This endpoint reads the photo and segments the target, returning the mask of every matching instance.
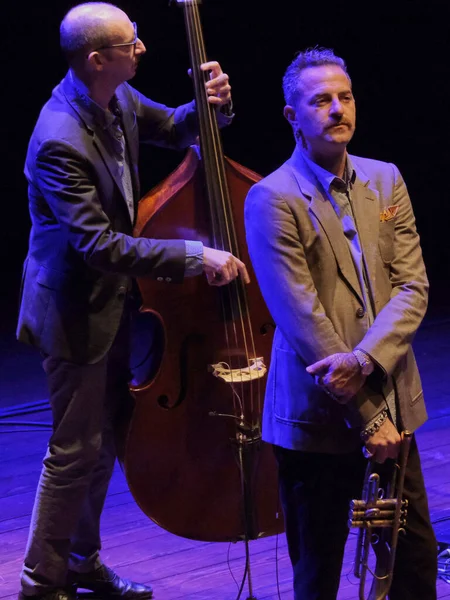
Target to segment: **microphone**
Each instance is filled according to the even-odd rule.
[[[259,431],[259,427],[253,427],[246,421],[245,421],[243,416],[238,416],[230,414],[223,413],[219,413],[216,411],[208,411],[208,415],[212,417],[220,417],[229,418],[238,421],[242,429],[250,432]]]

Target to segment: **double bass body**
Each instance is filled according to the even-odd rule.
[[[170,176],[141,200],[135,234],[143,237],[167,239],[198,239],[207,245],[227,249],[244,261],[250,273],[251,283],[244,286],[239,279],[224,287],[209,286],[205,277],[186,278],[181,285],[143,278],[138,281],[143,301],[141,313],[153,322],[153,329],[160,332],[157,362],[133,383],[134,409],[128,426],[121,460],[131,492],[144,513],[166,530],[187,538],[208,541],[235,541],[273,534],[283,529],[279,511],[276,467],[271,448],[261,441],[261,416],[266,378],[264,366],[270,361],[273,326],[252,271],[245,241],[243,206],[248,190],[260,177],[255,173],[222,155],[216,122],[210,119],[213,108],[199,96],[204,88],[201,71],[193,69],[200,123],[200,153],[190,148],[184,160]],[[189,39],[198,39],[198,22],[197,7],[191,2],[184,7]],[[193,66],[206,62],[201,46],[190,50]],[[149,352],[155,350],[153,339],[148,338]],[[209,151],[212,137],[215,155]]]

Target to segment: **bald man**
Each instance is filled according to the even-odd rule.
[[[137,166],[139,140],[171,148],[183,148],[195,142],[198,132],[195,101],[173,109],[149,100],[126,83],[135,73],[145,49],[135,26],[124,12],[109,3],[89,3],[76,6],[64,18],[61,25],[61,45],[69,64],[69,71],[42,110],[29,143],[25,172],[29,185],[29,204],[32,224],[28,254],[25,265],[17,338],[40,349],[48,382],[53,419],[53,429],[38,486],[22,573],[20,599],[71,600],[79,587],[93,591],[96,598],[123,598],[127,600],[144,600],[152,596],[152,588],[120,578],[100,560],[100,517],[116,457],[112,422],[128,397],[130,296],[131,278],[147,276],[168,283],[205,273],[210,285],[225,285],[238,276],[249,281],[245,265],[231,254],[210,248],[195,240],[155,240],[132,237],[140,193]],[[215,61],[200,67],[211,74],[206,86],[209,102],[215,106],[219,127],[231,122],[229,78]]]

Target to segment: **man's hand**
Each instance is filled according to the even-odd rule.
[[[317,377],[316,382],[326,391],[333,395],[338,402],[345,403],[353,397],[361,388],[365,384],[366,377],[362,375],[360,364],[352,352],[347,353],[339,353],[333,354],[311,365],[306,368],[307,372]]]
[[[219,63],[215,61],[210,61],[201,65],[200,68],[203,71],[210,71],[210,80],[206,84],[206,89],[208,96],[208,101],[212,104],[222,106],[231,102],[231,87],[229,83],[229,76],[225,73],[223,73]]]
[[[215,249],[203,246],[203,268],[210,285],[220,286],[228,284],[239,275],[245,283],[249,283],[250,279],[245,264],[228,252]]]
[[[199,66],[202,71],[210,71],[210,80],[206,82],[205,86],[208,97],[208,102],[215,105],[222,106],[229,104],[231,101],[231,87],[229,83],[229,76],[225,73],[223,73],[219,63],[215,61],[209,61],[211,62],[204,63]],[[188,72],[192,78],[192,71],[190,68]]]
[[[372,435],[366,442],[365,445],[373,460],[379,463],[383,463],[388,458],[396,459],[400,448],[401,437],[397,430],[390,419],[386,419],[381,426],[379,430]]]

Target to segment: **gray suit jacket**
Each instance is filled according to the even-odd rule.
[[[252,187],[246,200],[245,219],[250,256],[265,300],[276,324],[276,328],[266,391],[263,422],[263,436],[266,441],[290,449],[326,452],[347,452],[359,446],[359,429],[385,407],[385,395],[394,384],[397,392],[401,425],[413,431],[427,419],[419,373],[411,347],[413,337],[426,311],[428,284],[412,208],[405,184],[397,168],[392,164],[350,156],[357,175],[352,190],[353,209],[369,277],[370,293],[377,317],[370,328],[351,254],[338,217],[302,158],[297,148],[292,157],[277,170]],[[379,367],[356,397],[344,407],[332,400],[317,387],[304,367],[333,353],[351,351],[357,345],[371,355]]]
[[[174,282],[183,281],[185,266],[185,244],[183,240],[157,240],[132,238],[133,229],[117,164],[107,133],[87,109],[69,74],[53,91],[52,97],[42,110],[29,143],[25,172],[29,185],[29,205],[32,224],[28,254],[25,264],[17,335],[19,340],[35,345],[48,354],[81,363],[98,361],[109,349],[119,326],[130,277],[148,276]],[[122,116],[122,124],[130,156],[135,212],[140,196],[138,174],[138,144],[142,141],[173,148],[183,148],[195,142],[198,131],[197,113],[194,102],[173,109],[151,101],[126,83],[117,88],[118,103]]]

